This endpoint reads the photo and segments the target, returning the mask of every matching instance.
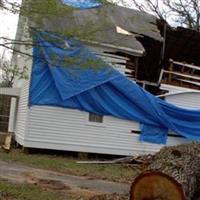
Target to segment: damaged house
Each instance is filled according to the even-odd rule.
[[[81,37],[82,42],[87,45],[90,49],[107,62],[115,67],[127,77],[135,81],[148,91],[156,95],[166,96],[166,100],[170,100],[177,97],[171,95],[175,95],[174,90],[185,92],[193,92],[200,89],[199,83],[199,70],[196,66],[200,66],[198,53],[200,49],[198,45],[200,35],[198,32],[187,29],[181,28],[174,29],[160,20],[151,15],[134,10],[112,5],[106,5],[98,8],[74,11],[73,14],[69,12],[60,19],[56,18],[51,20],[46,20],[43,25],[45,30],[62,33],[66,26],[70,30],[68,34],[74,37]],[[200,107],[199,103],[191,102],[196,106],[193,108]],[[181,76],[184,71],[188,75]],[[185,102],[180,102],[180,106],[185,104]],[[187,63],[195,66],[185,65]],[[184,88],[190,88],[189,90]]]
[[[200,97],[199,88],[199,72],[200,59],[198,55],[200,47],[197,42],[200,38],[200,33],[180,28],[175,30],[171,28],[151,15],[134,10],[114,5],[100,5],[89,9],[76,9],[59,19],[44,20],[42,26],[31,23],[32,29],[33,41],[38,44],[27,50],[33,57],[26,58],[16,54],[13,59],[16,64],[29,67],[30,71],[29,80],[16,80],[15,87],[21,89],[17,99],[13,98],[11,104],[9,131],[14,132],[16,140],[20,145],[30,148],[41,148],[72,151],[122,155],[130,155],[157,151],[164,145],[173,145],[187,141],[184,137],[191,139],[199,139],[195,131],[200,129],[198,120],[195,116],[200,116],[199,112],[191,111],[178,108],[159,99],[142,89],[142,87],[150,92],[163,98],[170,102],[183,107],[200,108],[200,103],[196,100]],[[23,33],[27,26],[27,20],[20,16],[19,24],[25,26],[18,26],[16,40],[23,40]],[[188,123],[179,124],[190,117],[197,123],[187,135],[186,131],[191,127]],[[60,33],[67,28],[69,37],[65,37],[54,33]],[[24,47],[18,46],[19,51],[25,51]],[[185,119],[179,114],[186,111]],[[96,69],[91,69],[91,64],[96,65]],[[70,62],[76,57],[76,62]]]

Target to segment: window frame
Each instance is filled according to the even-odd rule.
[[[103,124],[104,120],[103,121],[103,117],[104,116],[93,113],[90,112],[88,116],[88,122],[91,123]]]

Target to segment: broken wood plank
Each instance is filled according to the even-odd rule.
[[[170,78],[173,78],[171,76],[172,74],[175,75],[187,78],[198,80],[200,80],[200,77],[188,75],[189,74],[184,74],[177,72],[170,71],[164,70],[163,69],[164,72],[170,74],[170,75],[169,82],[171,79]]]
[[[133,157],[123,157],[125,158],[113,159],[115,160],[100,161],[99,160],[93,161],[77,161],[77,163],[82,164],[111,164],[124,163],[133,159]]]
[[[3,145],[2,146],[3,149],[7,151],[10,151],[12,139],[12,134],[9,134],[5,136],[5,140]]]
[[[179,62],[175,61],[174,62],[171,58],[170,61],[171,62],[174,64],[175,64],[179,66],[186,67],[192,69],[194,69],[200,71],[200,66],[197,66],[189,64]]]
[[[147,161],[152,159],[152,155],[145,155],[143,156],[130,156],[117,159],[104,161],[97,160],[95,161],[77,161],[78,164],[146,164],[150,161]]]

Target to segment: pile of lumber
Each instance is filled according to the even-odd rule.
[[[200,143],[196,142],[170,147],[165,147],[161,149],[158,153],[153,156],[151,161],[148,166],[134,181],[131,188],[130,195],[130,200],[196,200],[200,195]]]

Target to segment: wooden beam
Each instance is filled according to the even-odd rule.
[[[187,78],[198,80],[200,80],[200,77],[197,77],[186,74],[181,74],[183,73],[176,72],[165,70],[164,71],[164,72],[170,74],[171,76],[170,77],[170,81],[172,78],[172,74],[180,76]]]
[[[182,66],[193,69],[200,71],[200,66],[197,66],[193,65],[180,62],[174,61],[171,59],[170,58],[170,62],[179,66]]]
[[[19,97],[20,95],[20,88],[0,88],[0,95],[3,95],[15,97]]]

